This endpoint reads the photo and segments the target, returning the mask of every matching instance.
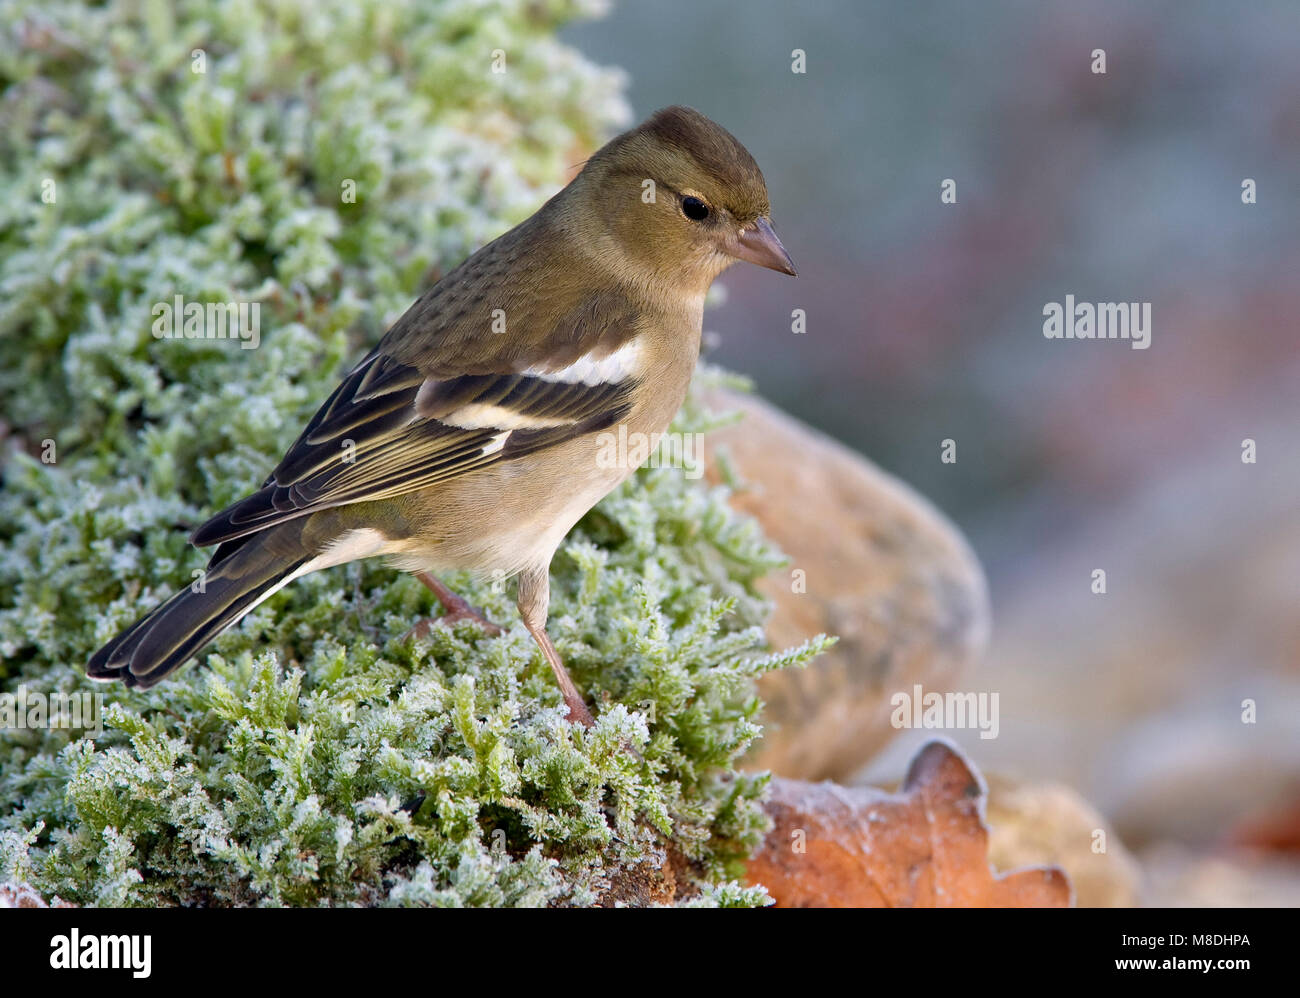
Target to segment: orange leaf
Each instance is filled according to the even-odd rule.
[[[997,876],[987,860],[988,832],[983,820],[984,784],[963,757],[948,743],[933,741],[917,752],[900,792],[893,795],[874,789],[775,778],[766,808],[775,826],[747,869],[750,883],[765,885],[779,907],[1069,907],[1072,891],[1065,873],[1057,867],[1034,868]]]

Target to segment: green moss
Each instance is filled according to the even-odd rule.
[[[60,729],[0,729],[0,875],[83,904],[577,904],[616,899],[629,873],[672,859],[692,904],[748,905],[764,898],[733,883],[762,830],[762,776],[738,773],[734,763],[758,733],[754,677],[808,659],[820,642],[780,655],[765,652],[754,581],[781,561],[752,525],[729,511],[726,490],[702,488],[673,469],[642,470],[581,522],[554,561],[551,633],[580,685],[598,700],[592,732],[569,728],[551,674],[514,613],[509,586],[449,579],[508,630],[492,639],[466,623],[417,643],[399,638],[432,602],[420,585],[372,562],[315,574],[282,591],[218,641],[207,662],[146,693],[89,684],[81,668],[94,649],[181,584],[207,559],[185,542],[186,529],[258,484],[340,374],[433,277],[540,205],[575,156],[625,117],[617,79],[555,43],[553,29],[582,5],[521,0],[496,4],[217,2],[85,5],[0,5],[0,394],[10,439],[0,505],[0,690],[105,692],[107,728],[98,738]],[[195,301],[256,301],[262,306],[262,342],[155,340],[151,307],[178,294]],[[678,429],[704,429],[712,416],[688,405]],[[508,72],[491,73],[493,50],[506,51]],[[356,203],[339,198],[344,180],[356,181]],[[54,441],[55,463],[39,460],[44,440]],[[207,72],[191,71],[200,48]]]

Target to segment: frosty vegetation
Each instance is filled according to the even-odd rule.
[[[82,665],[100,644],[191,577],[207,557],[187,544],[187,529],[258,484],[340,375],[436,275],[538,207],[572,164],[627,118],[618,77],[555,42],[553,29],[591,4],[513,0],[490,4],[361,0],[0,5],[0,434],[6,435],[0,522],[0,690],[106,693],[105,732],[94,740],[73,729],[0,729],[0,877],[81,904],[356,904],[527,905],[608,901],[620,879],[669,855],[688,873],[679,901],[709,904],[762,904],[764,892],[734,883],[762,831],[761,778],[734,769],[758,731],[754,676],[808,659],[819,645],[768,654],[760,627],[766,609],[751,588],[781,557],[712,490],[670,468],[644,469],[591,513],[560,550],[554,565],[551,633],[599,719],[590,733],[569,728],[554,679],[514,612],[511,587],[449,579],[508,631],[491,639],[471,624],[435,628],[425,643],[400,639],[417,618],[436,612],[421,585],[372,561],[316,574],[289,586],[219,640],[207,660],[146,693],[89,684]],[[260,341],[156,339],[150,309],[179,295],[193,301],[260,304]],[[713,417],[688,404],[674,431],[703,432]],[[505,73],[492,73],[494,51],[505,52]]]

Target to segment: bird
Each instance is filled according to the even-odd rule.
[[[754,158],[731,133],[691,107],[665,107],[594,152],[571,181],[529,218],[479,249],[420,295],[328,397],[258,490],[226,507],[190,534],[194,546],[216,546],[201,579],[177,592],[97,651],[85,667],[90,678],[151,688],[281,588],[305,574],[364,558],[381,557],[426,585],[444,608],[440,621],[475,620],[492,634],[501,629],[437,578],[450,571],[517,580],[517,612],[554,673],[571,721],[590,727],[594,719],[547,632],[550,562],[560,543],[581,517],[636,469],[600,457],[601,435],[617,428],[631,439],[658,439],[682,404],[699,355],[705,295],[716,277],[739,260],[797,277],[795,267],[772,226],[766,181]],[[433,619],[419,622],[411,632],[425,635]]]

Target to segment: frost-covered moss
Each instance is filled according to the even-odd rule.
[[[703,489],[673,470],[642,470],[583,521],[554,561],[551,632],[580,686],[601,698],[591,733],[569,728],[550,672],[518,621],[507,587],[449,579],[509,630],[490,639],[471,625],[435,629],[424,643],[399,638],[431,604],[420,585],[373,562],[315,574],[282,591],[220,640],[208,661],[145,693],[88,684],[81,669],[93,649],[181,584],[207,559],[185,543],[186,529],[257,485],[342,372],[432,278],[537,207],[576,158],[626,118],[616,74],[594,68],[552,39],[554,27],[589,4],[247,0],[84,4],[0,4],[0,387],[8,441],[0,515],[0,690],[105,692],[110,708],[102,737],[57,730],[0,730],[0,876],[82,903],[535,904],[619,899],[638,870],[670,864],[691,903],[753,904],[762,896],[731,884],[761,829],[761,777],[737,773],[733,763],[757,734],[753,677],[812,653],[764,654],[754,581],[779,561],[754,528],[730,512],[723,489]],[[151,308],[179,294],[192,301],[258,301],[262,342],[154,339]],[[711,417],[688,407],[679,428],[701,428]],[[491,72],[499,49],[507,72]]]

